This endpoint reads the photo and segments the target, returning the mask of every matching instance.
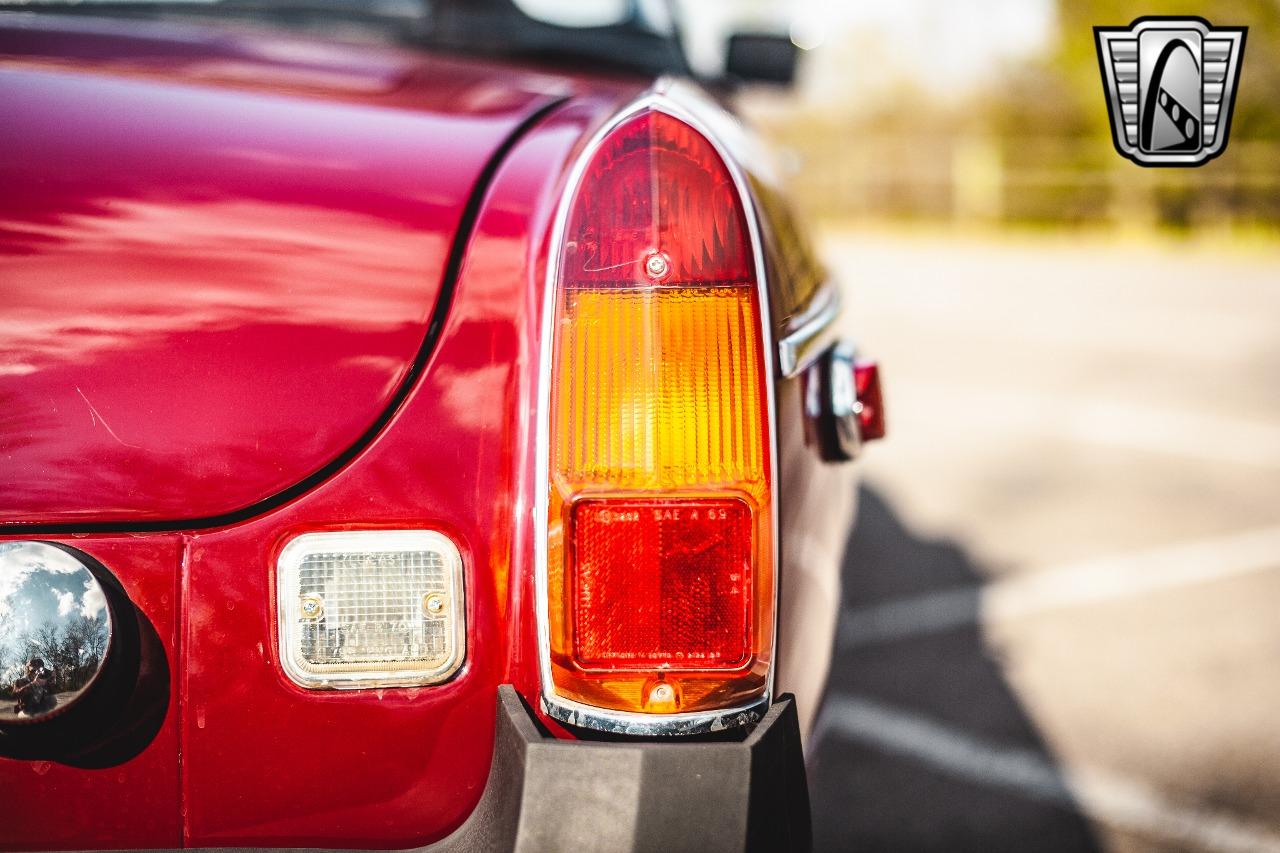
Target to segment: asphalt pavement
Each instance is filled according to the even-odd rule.
[[[816,846],[823,851],[1280,851],[1280,246],[1257,241],[1149,239],[1123,241],[1087,236],[967,236],[846,231],[826,235],[826,257],[848,287],[852,325],[881,366],[891,436],[865,453],[859,516],[844,564],[843,614],[828,694],[810,748]]]

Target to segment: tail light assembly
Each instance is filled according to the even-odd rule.
[[[654,95],[625,110],[593,139],[574,168],[552,234],[545,315],[540,431],[538,605],[543,706],[552,717],[574,725],[633,734],[674,734],[716,730],[757,720],[770,700],[776,609],[776,543],[772,359],[760,243],[746,182],[711,134],[682,105]]]

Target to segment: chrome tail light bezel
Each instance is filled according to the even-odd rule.
[[[773,698],[777,656],[778,576],[780,568],[776,415],[776,364],[765,257],[758,210],[746,174],[726,145],[721,131],[736,121],[690,85],[663,79],[648,92],[620,109],[598,128],[578,154],[561,193],[548,244],[542,308],[540,361],[537,402],[535,498],[533,520],[535,527],[535,598],[541,707],[551,718],[573,726],[629,735],[691,735],[750,725],[763,717]],[[548,608],[548,514],[550,479],[550,428],[554,322],[561,252],[572,200],[593,157],[610,133],[644,110],[659,111],[686,123],[710,142],[731,176],[742,205],[752,252],[760,317],[761,346],[763,351],[770,478],[773,572],[773,639],[765,687],[761,696],[748,704],[720,709],[682,713],[639,713],[600,708],[559,696],[552,676]]]

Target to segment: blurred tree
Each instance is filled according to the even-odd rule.
[[[1280,53],[1271,48],[1280,34],[1280,4],[1273,0],[1218,0],[1211,4],[1189,0],[1072,0],[1058,4],[1060,42],[1057,53],[1050,61],[1069,89],[1071,106],[1084,105],[1083,114],[1076,112],[1075,123],[1091,126],[1108,136],[1106,113],[1095,108],[1101,93],[1100,75],[1092,30],[1093,26],[1123,26],[1143,15],[1199,16],[1218,26],[1245,26],[1249,28],[1239,90],[1236,98],[1232,134],[1233,140],[1254,139],[1273,141],[1280,130],[1280,108],[1272,95],[1280,84]]]
[[[974,222],[1112,225],[1123,227],[1276,227],[1280,216],[1280,110],[1271,93],[1280,89],[1280,52],[1270,49],[1280,37],[1280,0],[1222,0],[1211,5],[1190,0],[1058,0],[1052,38],[1037,55],[1011,58],[982,84],[965,93],[932,94],[915,88],[907,78],[875,100],[860,99],[855,71],[867,57],[854,38],[834,58],[849,65],[850,91],[842,102],[764,114],[766,129],[775,140],[797,152],[794,186],[806,210],[826,217],[924,218]],[[1212,25],[1249,27],[1227,154],[1198,169],[1142,169],[1114,153],[1093,26],[1124,26],[1147,15],[1204,16]],[[893,52],[892,42],[867,47]]]
[[[1006,196],[1005,217],[1013,220],[1055,222],[1118,221],[1185,228],[1201,224],[1227,224],[1235,221],[1276,222],[1280,217],[1273,179],[1280,155],[1275,143],[1280,126],[1280,111],[1271,94],[1280,84],[1280,53],[1265,49],[1280,36],[1280,4],[1273,0],[1222,0],[1211,7],[1189,0],[1074,0],[1057,4],[1057,39],[1043,55],[1008,66],[999,84],[974,97],[973,110],[1000,145]],[[1146,15],[1207,16],[1211,24],[1250,28],[1231,128],[1231,155],[1194,170],[1142,170],[1116,159],[1110,144],[1111,130],[1093,30],[1093,26],[1125,26]]]

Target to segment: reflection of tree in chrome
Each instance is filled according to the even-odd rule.
[[[51,688],[55,693],[77,692],[93,679],[106,652],[109,638],[106,624],[96,619],[77,614],[63,624],[47,622],[28,631],[14,643],[0,646],[0,699],[13,700],[18,681],[24,677],[27,662],[38,657],[52,674]],[[0,618],[0,636],[5,636],[6,623],[12,623],[13,614],[6,614]]]
[[[0,695],[4,695],[4,691],[11,680],[10,673],[11,668],[15,662],[14,657],[15,653],[11,650],[6,640],[11,634],[13,622],[13,614],[8,612],[0,612]]]
[[[111,621],[104,590],[94,575],[70,550],[34,541],[0,542],[0,718],[10,718],[17,714],[36,717],[69,703],[92,681],[104,661],[110,642]]]

